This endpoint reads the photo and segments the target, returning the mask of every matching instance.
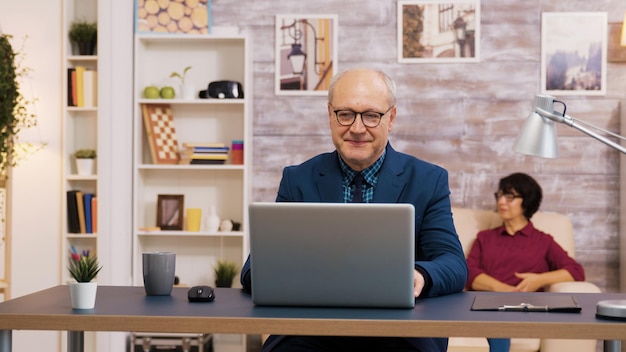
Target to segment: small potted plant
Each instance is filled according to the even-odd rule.
[[[69,273],[75,281],[70,282],[70,295],[72,308],[77,309],[94,309],[97,289],[97,282],[91,281],[95,278],[102,268],[96,256],[91,256],[88,250],[85,250],[79,255],[73,246],[68,269]]]
[[[70,26],[69,35],[70,40],[78,49],[79,55],[92,55],[94,54],[97,41],[97,22],[78,21],[74,21]]]
[[[76,167],[78,175],[90,175],[94,174],[95,159],[97,155],[95,149],[78,149],[74,154],[76,161]]]
[[[214,268],[215,276],[215,283],[216,287],[231,287],[233,280],[238,273],[239,269],[237,265],[233,262],[228,261],[224,260],[220,260]]]
[[[182,95],[184,99],[194,99],[195,97],[195,87],[191,84],[189,82],[185,82],[186,73],[193,67],[189,66],[188,66],[183,69],[182,73],[177,72],[173,72],[170,74],[170,78],[172,78],[176,77],[180,79],[181,83]]]

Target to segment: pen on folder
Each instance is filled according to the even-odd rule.
[[[503,305],[499,307],[498,306],[498,310],[503,311],[549,311],[549,307],[546,305],[534,305],[527,303],[522,303],[518,305]]]

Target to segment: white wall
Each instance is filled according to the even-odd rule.
[[[20,133],[21,141],[34,143],[45,142],[47,146],[15,167],[10,178],[9,230],[12,235],[11,254],[11,297],[17,297],[59,284],[65,255],[61,252],[61,164],[62,64],[62,0],[0,0],[0,31],[14,36],[12,45],[18,49],[24,42],[24,66],[32,69],[29,79],[25,81],[22,91],[27,98],[34,97],[38,99],[32,112],[37,115],[38,127]],[[100,82],[99,117],[99,196],[101,200],[99,235],[107,240],[99,240],[98,256],[105,267],[98,283],[110,285],[127,285],[131,284],[132,156],[132,85],[133,6],[127,0],[110,0],[99,3],[99,63],[102,77],[113,77]],[[58,350],[60,333],[56,332],[38,332],[16,331],[13,335],[13,351]],[[98,351],[123,350],[125,333],[98,333]]]
[[[16,297],[59,284],[60,277],[60,244],[59,240],[60,220],[60,183],[61,81],[60,77],[61,57],[61,39],[60,34],[61,0],[25,0],[17,1],[1,0],[0,5],[0,26],[3,33],[13,35],[12,45],[16,51],[23,45],[25,54],[23,66],[33,69],[28,78],[22,82],[22,91],[26,98],[36,97],[38,100],[32,112],[37,115],[38,127],[20,132],[20,141],[33,143],[46,142],[46,148],[30,156],[12,171],[9,182],[10,186],[8,207],[12,216],[8,220],[9,231],[12,236],[11,257],[11,279],[10,296]],[[19,332],[13,334],[14,351],[31,351],[46,349],[57,344],[59,334],[55,332]]]

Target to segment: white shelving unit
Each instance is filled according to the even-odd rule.
[[[87,233],[71,233],[68,222],[67,190],[79,190],[85,193],[93,193],[97,198],[98,192],[97,157],[94,175],[78,175],[73,154],[77,149],[93,149],[98,151],[98,115],[97,100],[94,106],[84,107],[70,106],[68,89],[70,84],[67,72],[69,68],[74,68],[81,66],[89,70],[98,71],[98,65],[97,47],[94,55],[79,55],[71,45],[68,34],[73,21],[98,22],[98,0],[65,0],[62,2],[63,8],[63,63],[61,76],[63,81],[62,103],[64,107],[62,114],[62,149],[61,153],[63,169],[62,182],[62,200],[61,259],[60,264],[61,284],[66,284],[71,278],[67,269],[70,251],[73,245],[77,251],[88,250],[93,254],[97,255],[99,238],[97,232]],[[85,333],[85,350],[96,350],[96,333]],[[61,334],[62,348],[65,349],[66,343],[65,334]]]
[[[138,286],[143,285],[141,253],[151,251],[172,251],[176,253],[176,273],[182,286],[214,285],[213,267],[218,260],[230,260],[241,266],[248,253],[247,206],[250,200],[251,150],[251,97],[252,87],[249,42],[246,36],[237,34],[224,36],[206,35],[136,34],[135,39],[134,85],[135,97],[134,119],[133,242],[133,283]],[[233,140],[244,140],[244,165],[233,165],[230,157],[223,165],[166,165],[153,163],[142,115],[142,104],[169,104],[172,110],[174,126],[179,147],[183,142],[200,143],[223,143],[230,147]],[[202,208],[202,224],[199,232],[142,230],[156,226],[158,194],[184,194],[184,208]],[[236,81],[243,85],[244,99],[198,99],[183,99],[177,78],[169,78],[171,72],[182,72],[186,66],[192,66],[185,76],[185,82],[194,85],[197,91],[207,89],[209,82],[225,80]],[[242,224],[238,231],[206,231],[206,218],[212,205],[216,208],[218,217]],[[175,99],[146,99],[142,97],[144,88],[149,85],[172,86],[178,91]],[[239,287],[239,280],[235,279],[232,286]]]
[[[98,106],[84,107],[70,106],[68,100],[68,88],[70,84],[67,73],[68,69],[80,66],[98,72],[98,55],[78,55],[73,50],[67,34],[73,21],[78,20],[85,20],[91,22],[97,22],[97,0],[65,0],[63,4],[64,8],[64,19],[63,23],[64,45],[63,51],[64,55],[62,72],[63,82],[63,145],[62,150],[63,170],[62,199],[63,227],[61,232],[63,237],[62,243],[61,268],[61,283],[67,283],[70,277],[66,267],[71,246],[75,246],[77,250],[89,249],[92,253],[97,253],[98,238],[97,233],[70,233],[68,221],[67,191],[74,190],[91,193],[97,196],[98,188],[97,166],[95,167],[96,173],[92,175],[78,175],[73,155],[77,149],[98,149]]]

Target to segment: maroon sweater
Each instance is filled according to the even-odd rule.
[[[562,269],[566,269],[576,281],[583,281],[585,276],[583,267],[567,254],[565,250],[555,241],[553,237],[538,230],[530,223],[512,236],[506,233],[504,226],[479,232],[468,256],[467,261],[469,273],[466,289],[471,291],[471,284],[478,275],[482,273],[489,275],[502,282],[515,286],[521,281],[514,274],[527,272],[534,273],[542,273]]]

